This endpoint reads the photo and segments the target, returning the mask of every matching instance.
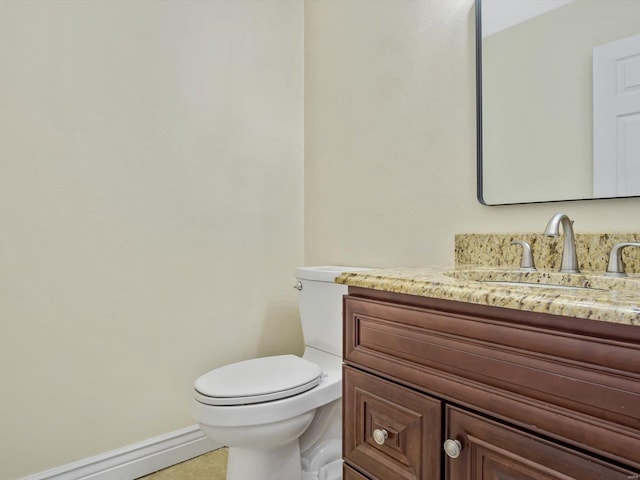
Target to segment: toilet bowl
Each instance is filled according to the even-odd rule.
[[[342,271],[363,270],[355,267],[305,267],[296,269],[300,313],[306,347],[303,356],[285,355],[253,359],[224,366],[202,375],[194,384],[194,398],[192,412],[204,434],[216,442],[229,447],[227,480],[338,480],[342,478],[341,451],[341,410],[342,378],[341,363],[342,295],[346,294],[346,287],[332,282]]]

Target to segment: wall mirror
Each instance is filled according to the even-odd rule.
[[[640,196],[640,0],[476,0],[478,131],[478,198],[481,203],[491,205]]]

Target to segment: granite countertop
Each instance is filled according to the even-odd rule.
[[[395,268],[345,273],[336,278],[336,282],[350,286],[450,300],[535,312],[554,314],[629,325],[640,326],[640,274],[632,274],[624,278],[607,277],[600,273],[586,272],[579,274],[561,274],[556,271],[523,272],[512,268],[498,268],[464,265],[456,268],[439,266],[406,268]],[[495,283],[494,282],[525,282],[537,284],[529,286]],[[558,285],[590,288],[563,288],[552,285]]]

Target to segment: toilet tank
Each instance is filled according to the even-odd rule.
[[[339,356],[342,356],[342,298],[347,292],[347,286],[334,283],[335,278],[343,272],[369,270],[365,268],[341,266],[318,266],[314,267],[300,267],[295,269],[295,274],[298,281],[297,286],[299,290],[298,303],[305,345]]]

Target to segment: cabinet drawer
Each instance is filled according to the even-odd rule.
[[[640,472],[621,468],[575,451],[451,406],[446,406],[446,438],[459,442],[461,449],[458,458],[447,458],[445,466],[447,480],[484,480],[507,479],[530,480],[565,480],[569,479],[590,480],[626,480],[640,478]]]
[[[394,480],[430,480],[439,478],[440,472],[441,402],[435,399],[354,369],[345,366],[343,379],[344,385],[344,433],[343,444],[345,461],[354,465],[375,479]]]

